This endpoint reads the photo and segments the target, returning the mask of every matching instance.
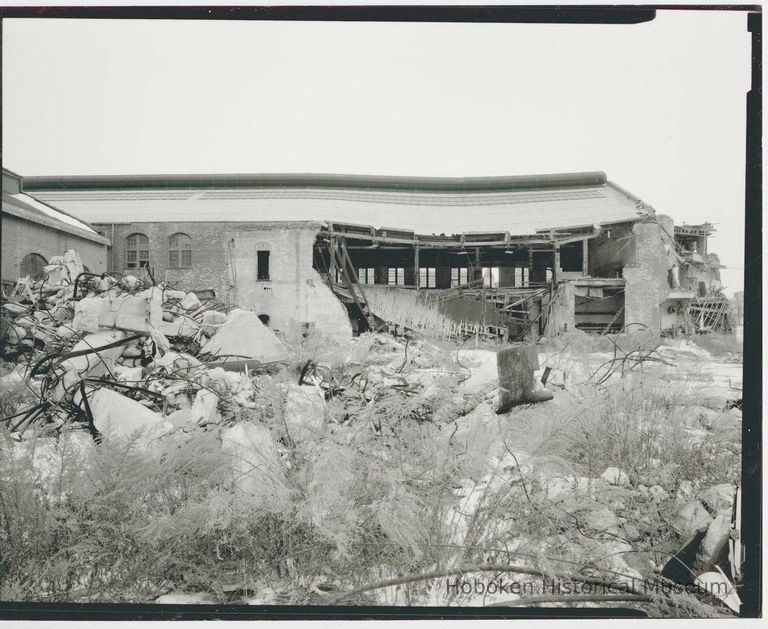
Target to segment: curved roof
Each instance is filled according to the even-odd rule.
[[[519,235],[533,234],[537,231],[636,220],[650,211],[640,200],[608,181],[603,172],[513,177],[454,178],[376,177],[349,175],[239,175],[80,177],[30,177],[24,179],[26,190],[34,190],[35,196],[92,223],[131,222],[270,222],[323,221],[411,231],[421,234],[457,234],[481,231],[496,231]]]

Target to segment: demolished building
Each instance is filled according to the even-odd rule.
[[[314,331],[338,336],[390,324],[451,337],[478,335],[517,340],[577,329],[605,334],[634,324],[662,334],[730,329],[728,301],[720,292],[719,259],[706,248],[712,225],[677,225],[598,172],[516,177],[456,178],[383,177],[338,175],[268,175],[25,177],[25,189],[46,203],[86,220],[112,242],[108,271],[134,275],[146,268],[156,279],[184,290],[207,291],[224,301],[254,311],[264,323],[293,339]]]

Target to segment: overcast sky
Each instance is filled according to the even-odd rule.
[[[447,176],[508,175],[598,170],[678,223],[714,222],[719,229],[710,246],[731,269],[722,273],[730,292],[743,289],[745,95],[750,81],[750,40],[744,12],[659,12],[654,22],[628,26],[541,25],[54,20],[3,20],[2,82],[3,165],[23,175],[305,172]]]

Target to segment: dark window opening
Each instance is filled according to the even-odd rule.
[[[146,235],[139,233],[130,234],[126,239],[126,268],[131,269],[143,268],[148,266],[149,258],[149,241]]]
[[[560,249],[560,269],[564,272],[581,272],[583,263],[583,244],[579,242],[563,245]]]
[[[270,279],[270,251],[266,250],[259,250],[257,253],[257,280],[263,281]]]
[[[30,277],[30,279],[34,279],[43,274],[44,267],[47,265],[47,261],[40,255],[36,253],[30,253],[23,258],[20,265],[20,277]]]
[[[175,233],[169,237],[169,268],[174,269],[186,269],[192,267],[192,244],[191,237],[183,233]]]

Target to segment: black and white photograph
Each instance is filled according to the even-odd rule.
[[[0,329],[0,618],[23,618],[25,613],[122,618],[343,618],[732,618],[761,616],[761,563],[761,7],[431,7],[2,7],[2,287]]]

